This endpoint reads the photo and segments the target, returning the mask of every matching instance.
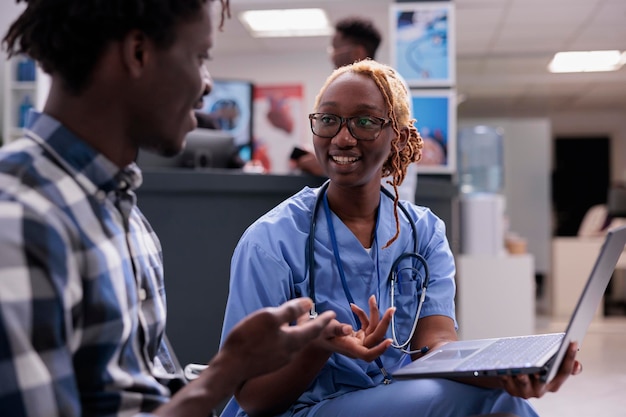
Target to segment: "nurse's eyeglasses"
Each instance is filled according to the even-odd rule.
[[[361,116],[344,117],[328,113],[311,113],[309,116],[312,133],[320,137],[330,139],[337,135],[345,123],[347,123],[348,130],[355,139],[365,141],[372,141],[376,139],[384,128],[390,124],[391,119],[365,115]]]

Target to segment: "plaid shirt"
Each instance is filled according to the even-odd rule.
[[[137,206],[134,191],[141,183],[141,174],[135,163],[121,170],[48,115],[34,113],[26,136],[0,149],[0,414],[13,417],[28,416],[127,416],[149,411],[168,400],[170,392],[157,378],[173,368],[163,338],[166,314],[161,247],[157,237]]]

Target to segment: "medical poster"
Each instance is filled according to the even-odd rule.
[[[418,173],[453,173],[456,167],[456,100],[455,93],[450,90],[429,90],[421,89],[411,91],[413,111],[413,116],[416,120],[415,124],[424,142],[424,146],[422,150],[422,159],[417,163]]]
[[[300,142],[304,131],[306,118],[303,112],[303,86],[299,84],[291,85],[255,85],[254,90],[253,112],[254,116],[253,159],[262,162],[266,172],[274,174],[287,174],[290,170],[289,164],[291,152],[295,146],[301,146]]]
[[[223,130],[228,132],[234,136],[235,144],[239,147],[245,147],[250,145],[252,129],[252,101],[253,85],[250,81],[244,80],[222,79],[213,79],[211,91],[203,100],[204,102],[202,112],[208,116],[217,129]]]
[[[391,59],[392,65],[406,80],[410,87],[421,87],[452,86],[455,82],[455,70],[454,9],[451,2],[417,2],[413,3],[399,3],[390,6],[390,23]]]

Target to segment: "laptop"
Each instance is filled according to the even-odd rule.
[[[450,342],[397,370],[392,376],[398,379],[425,378],[447,378],[493,376],[524,374],[539,374],[542,381],[549,382],[555,376],[571,341],[577,341],[580,346],[597,309],[600,304],[613,272],[626,244],[626,225],[608,231],[601,249],[565,332],[515,337],[481,339]]]

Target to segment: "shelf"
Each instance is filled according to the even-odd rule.
[[[5,84],[4,105],[2,120],[3,124],[2,139],[4,144],[8,143],[22,136],[24,130],[20,127],[20,106],[26,97],[28,97],[33,107],[38,110],[42,110],[50,85],[50,78],[38,67],[35,68],[35,81],[26,80],[22,81],[17,79],[18,64],[23,57],[12,57],[5,62],[4,86]]]
[[[14,90],[15,91],[34,91],[36,90],[37,86],[36,82],[32,81],[13,81],[10,85],[10,89]]]

